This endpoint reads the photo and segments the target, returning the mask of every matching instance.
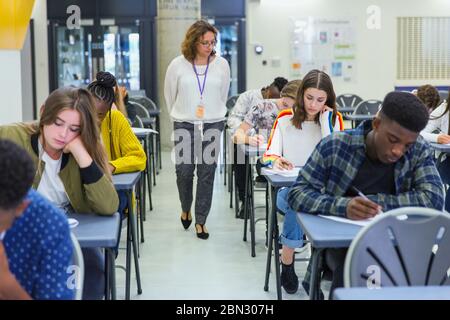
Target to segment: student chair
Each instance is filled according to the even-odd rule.
[[[439,92],[440,99],[440,103],[443,103],[447,99],[449,94],[448,91],[441,90],[437,91]]]
[[[373,99],[368,99],[370,100],[365,100],[360,102],[356,107],[353,113],[355,115],[374,115],[380,110],[382,105],[382,101]],[[353,127],[357,127],[361,121],[354,121],[354,126],[353,125],[353,120],[352,123],[352,127]]]
[[[344,279],[345,287],[370,287],[407,286],[450,285],[450,279],[448,274],[450,266],[450,214],[444,211],[440,211],[428,208],[412,207],[404,207],[387,212],[377,218],[358,233],[347,252],[344,271]]]
[[[75,292],[74,299],[77,300],[82,300],[83,289],[84,279],[84,271],[85,273],[83,255],[78,241],[73,233],[71,231],[70,235],[73,248],[72,263],[76,267],[75,287],[74,294]]]
[[[154,120],[154,125],[149,123],[143,122],[145,127],[149,127],[156,130],[156,131],[160,132],[160,110],[157,106],[151,99],[144,95],[139,95],[137,96],[129,97],[129,101],[136,102],[140,104],[146,108],[149,114],[150,118]],[[153,136],[156,141],[156,161],[160,169],[162,169],[161,152],[161,145],[160,134]],[[146,126],[147,123],[150,125]]]
[[[227,141],[227,135],[226,133],[228,129],[226,121],[223,132],[222,158],[222,164],[219,168],[220,174],[222,174],[222,169],[223,167],[224,175],[224,184],[226,187],[227,177],[227,146],[228,148]],[[227,111],[226,116],[227,118],[229,114],[233,108],[239,96],[240,95],[236,95],[229,97],[226,103]],[[232,189],[233,187],[231,182],[229,185],[228,191],[232,194]],[[230,170],[231,174],[233,170],[233,168],[232,167]],[[232,207],[231,201],[231,197],[230,200],[230,207]]]
[[[370,100],[365,100],[360,102],[356,107],[354,114],[361,114],[374,115],[380,110],[382,105],[382,101],[373,99],[368,99]]]
[[[356,107],[359,103],[363,101],[363,99],[359,96],[355,94],[341,94],[336,98],[336,102],[338,105],[338,106],[343,108],[348,107]]]
[[[156,119],[151,117],[149,110],[140,103],[133,101],[129,101],[129,103],[133,108],[137,115],[141,120],[143,128],[147,128],[156,129]],[[153,185],[156,186],[156,172],[155,157],[154,136],[153,134],[148,144],[149,150],[145,150],[150,157],[151,164],[153,177]],[[160,134],[155,135],[159,136]]]

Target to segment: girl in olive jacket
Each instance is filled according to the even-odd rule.
[[[58,89],[52,92],[41,109],[41,118],[39,122],[31,123],[22,123],[0,126],[0,137],[11,140],[28,151],[32,158],[37,168],[33,186],[57,206],[64,209],[70,208],[77,213],[95,213],[103,215],[113,215],[118,209],[118,198],[109,173],[106,155],[102,146],[95,112],[94,103],[88,91],[70,87]]]
[[[108,168],[107,158],[101,142],[93,98],[87,90],[70,87],[56,89],[50,94],[41,109],[41,117],[39,122],[31,123],[22,123],[0,126],[0,138],[9,139],[24,148],[31,155],[36,167],[36,172],[33,187],[57,206],[66,211],[74,211],[78,213],[94,213],[102,215],[111,215],[117,212],[119,202]],[[104,265],[103,256],[100,248],[82,248],[85,265],[85,274],[83,299],[102,299],[104,292]]]

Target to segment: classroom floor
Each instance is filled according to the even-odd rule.
[[[252,258],[250,254],[250,233],[247,242],[243,242],[243,220],[236,219],[234,209],[230,209],[228,187],[224,185],[224,174],[216,173],[212,206],[206,225],[210,234],[207,241],[196,238],[194,222],[186,232],[180,221],[180,207],[177,190],[174,164],[170,160],[170,152],[163,152],[163,167],[156,180],[157,184],[152,193],[153,203],[153,211],[147,213],[147,219],[144,224],[145,241],[140,248],[140,266],[143,294],[137,295],[134,264],[131,285],[131,299],[191,300],[219,299],[256,300],[276,300],[275,279],[272,272],[268,292],[263,291],[266,264],[267,250],[265,246],[265,221],[258,222],[256,229],[256,257]],[[117,299],[125,299],[125,273],[122,269],[116,268],[117,284]],[[298,293],[290,295],[283,291],[283,299],[288,300],[309,299],[300,284]],[[306,269],[306,262],[296,262],[296,272],[301,282]],[[265,192],[256,192],[255,206],[264,205]],[[125,266],[125,250],[121,250],[115,264]],[[265,208],[256,208],[256,218],[265,216]],[[121,248],[125,248],[125,228],[122,232]],[[299,256],[309,256],[308,250]],[[329,293],[324,289],[326,298]]]

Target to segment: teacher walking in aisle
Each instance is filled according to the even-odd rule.
[[[217,42],[217,29],[206,21],[200,20],[190,26],[181,47],[182,54],[174,59],[169,65],[166,73],[164,91],[166,103],[170,115],[174,123],[175,162],[178,189],[181,206],[181,222],[186,231],[192,222],[191,207],[193,200],[193,181],[195,168],[197,168],[197,184],[195,202],[195,226],[197,237],[201,239],[208,239],[209,235],[205,225],[210,209],[213,193],[214,178],[220,146],[220,138],[223,131],[226,111],[226,103],[230,82],[230,69],[227,61],[223,58],[216,55],[215,46]]]

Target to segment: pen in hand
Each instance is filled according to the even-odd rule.
[[[373,201],[368,198],[367,197],[367,196],[360,191],[360,190],[353,186],[350,187],[353,192],[354,192],[359,196],[365,199],[366,200],[373,202]],[[380,208],[378,214],[380,214],[384,212],[381,210],[381,206],[379,206]]]

